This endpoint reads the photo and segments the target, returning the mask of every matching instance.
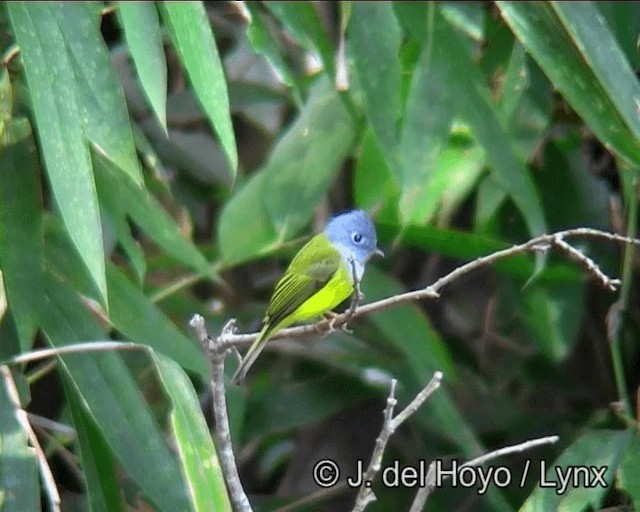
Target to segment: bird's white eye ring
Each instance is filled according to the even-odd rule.
[[[352,237],[354,242],[356,243],[360,243],[362,240],[362,235],[359,233],[354,233]]]

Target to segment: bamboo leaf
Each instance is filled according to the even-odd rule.
[[[167,131],[166,118],[167,92],[167,69],[157,10],[154,3],[120,1],[118,5],[118,13],[137,74],[148,101],[156,118],[165,131]]]
[[[73,80],[74,74],[73,58],[65,44],[63,31],[56,20],[56,6],[46,3],[15,2],[6,5],[16,39],[20,47],[41,150],[50,184],[57,207],[71,238],[99,291],[103,304],[107,304],[105,268],[99,210],[88,147],[86,143],[82,110],[78,93]],[[41,33],[47,35],[46,41],[40,38]]]
[[[633,164],[640,165],[640,119],[637,113],[640,102],[640,86],[625,56],[596,6],[590,2],[582,2],[578,5],[559,2],[532,3],[497,2],[503,17],[527,50],[534,58],[555,86],[590,127],[602,142]]]
[[[24,118],[17,118],[7,122],[0,135],[0,266],[11,313],[14,318],[21,348],[24,352],[30,348],[38,325],[38,317],[41,311],[43,256],[42,202],[40,186],[40,175],[33,136],[29,122]]]
[[[211,28],[202,2],[163,2],[161,12],[169,30],[173,44],[186,70],[192,85],[225,152],[235,176],[238,164],[236,144],[231,120],[227,87],[222,66]]]

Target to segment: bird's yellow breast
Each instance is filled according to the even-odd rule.
[[[325,286],[313,295],[294,311],[280,327],[283,327],[317,317],[333,309],[351,295],[353,291],[353,287],[351,283],[351,276],[345,265],[341,264],[339,268]]]

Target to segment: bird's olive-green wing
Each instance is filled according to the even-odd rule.
[[[265,323],[275,326],[292,313],[319,290],[328,283],[338,269],[341,263],[341,257],[339,252],[331,243],[324,234],[320,233],[307,242],[294,258],[285,273],[276,286],[265,317]]]

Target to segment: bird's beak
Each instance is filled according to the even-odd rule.
[[[376,255],[383,257],[385,256],[384,252],[381,249],[377,248],[374,252],[373,254]]]

